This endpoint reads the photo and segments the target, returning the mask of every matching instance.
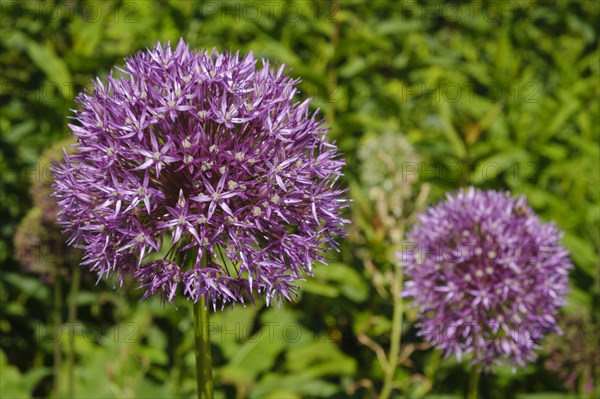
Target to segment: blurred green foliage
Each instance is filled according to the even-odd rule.
[[[64,396],[64,392],[52,392],[52,352],[57,339],[66,351],[73,340],[76,352],[75,387],[76,397],[157,398],[194,397],[195,382],[190,305],[163,308],[155,301],[138,302],[140,295],[130,283],[114,291],[112,282],[95,283],[95,277],[85,274],[77,300],[78,320],[74,325],[53,325],[53,287],[20,270],[12,243],[18,224],[32,205],[28,187],[48,174],[48,164],[37,162],[42,151],[68,135],[67,123],[74,96],[96,76],[103,77],[126,56],[162,41],[185,39],[191,47],[239,50],[288,64],[301,79],[301,98],[313,97],[313,108],[320,108],[347,159],[346,182],[353,194],[360,193],[363,137],[379,138],[402,133],[415,148],[421,160],[400,162],[400,174],[431,186],[430,203],[449,191],[468,184],[525,194],[542,219],[558,223],[576,266],[572,274],[572,291],[565,313],[582,309],[593,334],[598,331],[600,235],[600,137],[599,2],[593,1],[446,2],[442,1],[224,1],[0,1],[0,175],[0,259],[2,266],[0,281],[0,397]],[[368,267],[388,271],[391,259],[385,236],[376,233],[380,222],[371,198],[355,198],[351,233],[328,267],[316,267],[316,277],[305,282],[298,302],[273,309],[257,306],[214,313],[211,323],[217,395],[230,398],[370,397],[381,388],[383,372],[375,353],[357,337],[369,337],[372,347],[388,347],[392,307]],[[461,397],[467,377],[464,366],[427,347],[414,335],[415,312],[408,311],[399,368],[395,380],[406,397]],[[597,365],[576,365],[590,374],[564,386],[558,378],[560,365],[546,370],[543,350],[539,360],[514,374],[502,368],[482,379],[483,398],[585,397],[590,379],[597,395],[600,388]],[[552,350],[570,353],[570,340],[554,340]],[[59,385],[67,386],[67,363],[62,362]],[[580,358],[565,363],[565,367],[587,361]]]

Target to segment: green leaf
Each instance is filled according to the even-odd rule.
[[[87,22],[84,18],[78,18],[74,19],[71,25],[71,31],[74,39],[73,50],[76,54],[87,57],[92,56],[96,51],[102,37],[102,33],[106,26],[103,16],[107,16],[109,9],[105,9],[98,12],[100,13],[99,17],[92,23]]]
[[[439,111],[442,122],[442,131],[445,135],[453,151],[457,158],[463,159],[466,153],[465,145],[460,136],[455,129],[453,120],[452,115],[452,108],[450,103],[444,99],[439,101]]]
[[[26,136],[32,133],[35,129],[37,125],[35,121],[31,120],[27,120],[15,126],[6,133],[5,139],[7,143],[17,143],[23,139]]]
[[[340,293],[349,299],[355,302],[361,302],[367,299],[368,293],[368,287],[360,274],[353,268],[345,264],[339,263],[332,263],[326,266],[322,266],[315,268],[315,274],[314,278],[300,283],[303,290],[327,297],[335,297]]]
[[[318,281],[313,279],[308,280],[299,282],[300,292],[305,293],[310,293],[330,298],[334,298],[338,297],[339,293],[339,289],[336,287],[328,283]]]
[[[256,332],[248,341],[241,345],[234,356],[227,365],[220,370],[221,377],[235,382],[249,384],[256,380],[257,376],[271,368],[275,361],[276,355],[282,351],[286,345],[282,338],[281,326],[275,325],[269,325]]]
[[[563,243],[570,252],[575,263],[580,269],[593,278],[597,278],[597,255],[591,243],[586,241],[571,233],[567,232],[563,239]]]
[[[29,56],[35,65],[45,73],[49,81],[58,86],[64,99],[70,99],[72,94],[70,88],[72,85],[72,80],[71,75],[67,66],[63,60],[55,54],[54,50],[51,46],[49,41],[46,45],[41,45],[32,40],[28,40],[26,49]]]
[[[32,397],[34,389],[43,378],[51,374],[51,369],[44,367],[35,368],[23,374],[22,375],[18,368],[8,363],[8,360],[4,352],[0,349],[0,368],[2,375],[0,379],[0,397],[10,399],[28,398]]]
[[[24,293],[41,301],[43,301],[49,298],[49,291],[48,287],[41,282],[37,277],[22,274],[14,273],[4,273],[3,278],[9,283],[16,287],[20,291]]]
[[[516,150],[502,152],[491,156],[483,160],[478,161],[474,172],[473,173],[473,183],[477,185],[484,183],[493,183],[501,173],[508,170],[514,171],[516,173],[511,173],[510,180],[517,181],[517,182],[523,178],[522,173],[518,173],[523,167],[529,158],[528,154],[524,151]]]

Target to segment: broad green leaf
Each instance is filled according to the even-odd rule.
[[[563,243],[571,253],[571,255],[576,265],[592,278],[597,278],[598,274],[598,255],[595,251],[591,243],[584,240],[571,233],[567,232],[563,239]]]
[[[473,183],[479,185],[485,183],[494,183],[500,174],[507,171],[512,175],[508,179],[518,182],[526,177],[521,169],[524,169],[529,159],[528,154],[524,151],[511,151],[509,152],[504,152],[493,155],[476,163],[476,167],[473,173]]]
[[[439,100],[438,108],[443,125],[442,126],[442,130],[446,137],[452,149],[454,154],[460,159],[464,158],[465,152],[465,148],[464,143],[461,138],[459,134],[455,129],[452,117],[452,109],[451,105],[448,101],[444,100]]]
[[[70,99],[72,94],[70,88],[72,85],[72,80],[70,72],[66,64],[55,52],[50,41],[44,45],[39,44],[32,40],[27,41],[27,54],[37,67],[44,71],[49,81],[50,82],[58,86],[62,94],[65,99]]]

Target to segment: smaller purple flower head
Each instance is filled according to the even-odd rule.
[[[145,298],[157,293],[170,302],[179,294],[195,302],[201,298],[214,305],[252,300],[255,293],[265,296],[268,304],[274,299],[291,299],[295,282],[312,273],[312,267],[330,247],[337,248],[334,238],[343,234],[342,210],[346,205],[338,183],[343,163],[336,146],[327,139],[322,119],[309,111],[310,100],[297,102],[297,80],[287,77],[284,65],[274,68],[265,60],[259,68],[252,53],[242,57],[236,53],[212,51],[191,51],[181,40],[176,49],[158,44],[154,49],[141,52],[130,58],[104,81],[97,79],[89,90],[79,95],[75,123],[70,126],[78,141],[75,154],[65,156],[64,162],[56,166],[55,196],[61,209],[59,221],[70,235],[69,243],[84,249],[85,257],[82,263],[101,277],[116,274],[121,280],[130,275],[145,289]]]
[[[418,216],[418,222],[409,234],[411,247],[400,256],[408,279],[403,295],[414,299],[413,305],[420,307],[419,333],[428,342],[444,351],[447,356],[454,353],[460,361],[462,354],[471,353],[473,361],[487,368],[493,364],[525,365],[526,360],[534,360],[539,341],[549,332],[559,332],[555,317],[560,307],[564,305],[564,297],[568,289],[568,271],[572,266],[566,250],[560,243],[561,234],[555,225],[542,223],[527,204],[525,197],[511,198],[508,192],[485,191],[469,188],[447,198]]]

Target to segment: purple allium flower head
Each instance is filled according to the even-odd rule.
[[[203,296],[207,303],[235,303],[253,299],[253,292],[265,295],[268,304],[275,298],[291,299],[296,282],[305,273],[310,275],[314,261],[323,261],[323,252],[330,247],[337,249],[334,237],[343,234],[344,219],[339,215],[346,202],[337,183],[343,165],[336,146],[327,140],[322,121],[309,112],[309,100],[300,103],[295,100],[297,80],[286,77],[284,65],[274,70],[266,60],[257,69],[255,57],[215,51],[191,52],[182,40],[175,49],[160,45],[127,59],[124,68],[117,68],[123,77],[107,76],[106,81],[96,80],[91,89],[77,96],[79,108],[70,129],[78,137],[77,152],[56,167],[55,195],[61,208],[60,222],[71,235],[68,242],[85,250],[84,264],[101,276],[117,274],[122,282],[125,275],[132,275],[146,291],[146,297],[156,293],[172,302],[178,291],[195,302]]]
[[[471,188],[448,196],[446,200],[420,214],[417,223],[409,234],[412,247],[401,256],[409,280],[403,294],[414,299],[413,304],[420,307],[419,333],[428,342],[450,354],[455,353],[460,360],[463,353],[472,353],[473,362],[489,367],[492,363],[501,364],[524,365],[526,360],[534,360],[539,341],[546,333],[559,330],[556,326],[555,316],[568,289],[568,271],[572,266],[566,250],[560,245],[561,234],[555,225],[541,223],[526,202],[525,197],[513,198],[506,192],[484,191]]]

